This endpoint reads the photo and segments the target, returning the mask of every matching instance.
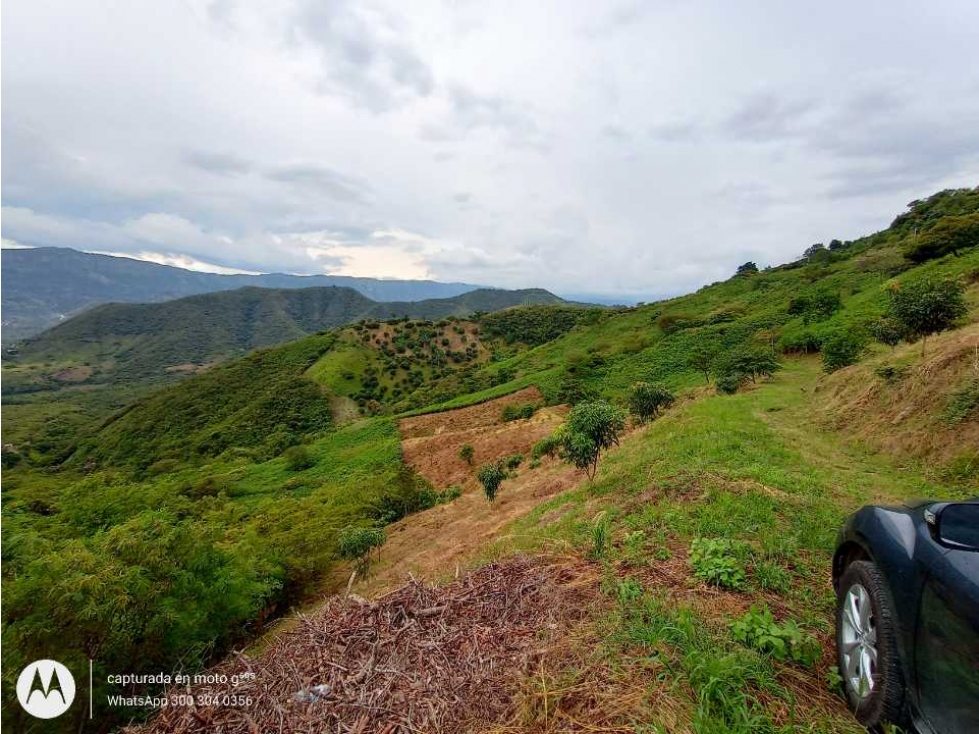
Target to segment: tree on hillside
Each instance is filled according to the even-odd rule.
[[[840,293],[826,289],[819,289],[814,292],[797,296],[791,298],[787,310],[790,315],[802,316],[804,325],[808,325],[814,321],[821,321],[829,317],[842,308]]]
[[[920,338],[922,342],[922,356],[925,355],[927,337],[952,328],[957,320],[966,314],[967,310],[964,298],[964,287],[960,281],[949,279],[940,280],[923,279],[911,282],[895,284],[889,289],[889,313],[901,327],[905,337],[910,343]]]
[[[734,375],[756,382],[757,377],[763,376],[770,377],[777,371],[781,370],[782,366],[775,354],[770,349],[760,348],[756,349],[740,348],[727,353],[717,360],[715,368],[715,373],[718,378]],[[730,378],[725,383],[730,384]]]
[[[828,249],[831,251],[835,251],[843,248],[844,246],[843,242],[838,239],[832,239],[829,244]]]
[[[919,263],[944,256],[948,254],[958,255],[960,251],[979,245],[979,213],[965,216],[947,216],[942,218],[929,230],[916,239],[906,252],[907,257],[914,262]]]
[[[749,261],[737,267],[736,276],[746,276],[759,273],[759,270],[755,262]]]
[[[629,406],[631,414],[635,416],[640,423],[657,418],[661,410],[671,407],[676,399],[672,392],[663,386],[655,383],[637,382],[632,388],[629,398]]]
[[[486,495],[491,503],[494,499],[502,482],[507,476],[507,472],[500,460],[494,463],[481,466],[477,472],[477,476],[483,487]]]
[[[578,403],[571,411],[561,433],[562,446],[565,458],[578,468],[584,470],[590,479],[594,478],[601,453],[618,444],[618,433],[624,429],[625,421],[621,410],[604,401]]]
[[[338,554],[345,560],[353,562],[358,573],[362,576],[366,575],[370,563],[371,552],[375,549],[379,549],[384,543],[386,539],[385,530],[378,528],[347,526],[341,531],[338,541]]]
[[[902,340],[902,330],[900,325],[895,319],[888,317],[881,317],[870,325],[870,333],[877,342],[887,345],[893,349]]]
[[[825,245],[822,243],[815,243],[806,249],[803,254],[803,257],[808,260],[812,260],[822,256],[823,254],[827,252]]]
[[[473,464],[475,453],[474,448],[472,444],[467,443],[462,446],[459,451],[459,457],[469,465]]]
[[[711,371],[717,357],[718,349],[716,344],[709,342],[701,342],[696,345],[688,355],[687,362],[689,367],[703,374],[707,383],[709,384]]]

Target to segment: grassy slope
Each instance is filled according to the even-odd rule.
[[[897,502],[914,496],[967,497],[979,490],[979,480],[935,484],[907,465],[866,450],[838,433],[817,428],[811,419],[820,369],[814,358],[794,359],[774,381],[735,396],[713,396],[687,403],[659,419],[606,458],[595,481],[548,501],[511,527],[487,555],[492,556],[520,549],[562,550],[569,545],[595,555],[595,525],[605,518],[611,540],[598,554],[606,569],[605,590],[610,598],[610,611],[597,622],[605,641],[573,669],[548,671],[552,686],[573,692],[596,664],[602,678],[622,686],[622,698],[634,693],[637,704],[628,714],[638,730],[721,731],[773,731],[782,726],[813,732],[859,731],[827,682],[833,662],[831,645],[833,597],[828,575],[836,531],[847,514],[867,502]],[[794,620],[822,643],[823,655],[814,668],[774,661],[735,642],[727,625],[755,601],[767,603],[779,621]],[[748,544],[742,559],[748,573],[748,588],[742,592],[711,592],[694,578],[686,557],[690,542],[697,537],[734,539]],[[573,706],[574,696],[550,702],[552,727],[560,730],[562,705]]]

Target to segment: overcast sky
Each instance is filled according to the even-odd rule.
[[[2,235],[7,244],[60,245],[204,268],[438,279],[642,299],[684,292],[728,276],[745,260],[774,265],[795,258],[812,242],[854,238],[887,226],[908,201],[947,187],[979,185],[979,2],[957,2],[593,2],[310,2],[5,0],[2,6]]]

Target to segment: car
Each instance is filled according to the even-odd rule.
[[[901,506],[866,506],[850,516],[839,535],[832,568],[836,601],[836,638],[838,665],[845,696],[858,721],[869,728],[878,728],[886,722],[925,733],[954,734],[979,731],[979,500],[944,502],[917,500]]]

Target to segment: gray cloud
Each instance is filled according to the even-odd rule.
[[[504,6],[491,3],[405,3],[394,0],[270,0],[264,3],[122,3],[107,14],[97,0],[54,3],[4,2],[2,236],[26,244],[55,244],[264,271],[394,274],[649,299],[692,289],[726,276],[747,259],[772,264],[796,257],[811,242],[853,238],[884,226],[910,201],[939,189],[979,182],[979,52],[974,37],[979,4],[956,0],[922,11],[877,0],[856,6],[833,0],[801,12],[775,0],[744,4],[545,1]]]

